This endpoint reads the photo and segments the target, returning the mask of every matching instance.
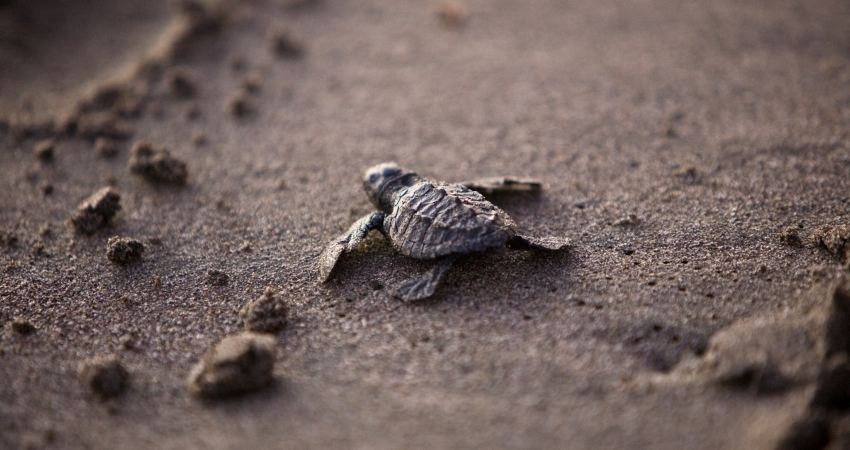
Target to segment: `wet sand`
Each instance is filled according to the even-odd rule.
[[[65,2],[53,9],[43,2],[0,1],[0,40],[0,445],[4,448],[756,448],[773,449],[790,436],[812,443],[826,434],[831,449],[850,443],[841,401],[811,404],[845,349],[840,281],[848,272],[843,234],[850,206],[850,5],[840,1],[683,3],[661,0],[603,5],[589,1],[463,1],[466,18],[448,27],[433,3],[417,1],[289,2],[266,0],[219,2]],[[390,296],[391,289],[433,265],[400,256],[378,232],[341,260],[329,284],[317,284],[316,260],[324,244],[372,209],[360,187],[364,169],[391,160],[431,178],[450,181],[501,175],[534,177],[546,183],[542,193],[493,198],[530,235],[568,237],[574,245],[566,254],[519,251],[471,256],[459,261],[432,298],[410,305]],[[255,393],[218,400],[197,399],[186,386],[190,370],[220,339],[244,330],[239,310],[271,286],[286,301],[287,323],[276,333],[275,383]],[[80,365],[99,357],[116,357],[130,375],[122,393],[102,400],[81,380]],[[108,185],[120,194],[120,210],[88,234],[66,223],[84,200]],[[128,170],[134,145],[144,139],[186,165],[186,179],[149,175],[159,169]],[[142,243],[141,260],[108,260],[107,243],[114,235]],[[52,158],[33,150],[46,139],[54,139]]]

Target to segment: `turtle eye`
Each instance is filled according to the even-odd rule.
[[[373,184],[378,180],[379,176],[378,174],[371,174],[369,177],[369,182]]]

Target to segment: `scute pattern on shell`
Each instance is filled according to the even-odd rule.
[[[479,193],[457,184],[438,183],[428,180],[423,180],[399,192],[392,214],[386,217],[383,228],[396,250],[405,255],[421,259],[431,259],[446,255],[485,251],[489,249],[503,249],[508,241],[516,235],[516,225],[506,213],[488,201]]]

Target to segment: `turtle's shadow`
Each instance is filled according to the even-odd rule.
[[[447,276],[431,297],[406,304],[423,307],[436,306],[460,297],[466,297],[471,295],[484,296],[496,295],[498,293],[510,295],[511,291],[518,289],[525,290],[539,290],[541,295],[565,290],[571,282],[568,275],[570,268],[578,266],[578,254],[572,249],[557,251],[549,251],[532,249],[510,250],[500,253],[493,252],[465,255],[458,259]]]

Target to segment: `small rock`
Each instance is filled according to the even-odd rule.
[[[183,98],[191,98],[197,94],[199,82],[197,76],[186,68],[179,67],[168,70],[165,75],[166,83],[170,92],[174,97]]]
[[[36,327],[33,324],[26,320],[21,318],[19,318],[12,321],[11,326],[12,330],[19,334],[24,335],[28,335],[33,333],[37,331]]]
[[[134,174],[142,176],[148,180],[165,182],[177,184],[181,184],[185,182],[188,175],[186,164],[184,161],[171,156],[169,151],[163,147],[155,146],[149,142],[143,140],[136,143],[131,150],[131,156],[128,166],[129,171]]]
[[[188,387],[190,392],[198,397],[212,398],[228,396],[262,389],[272,382],[275,357],[275,339],[270,335],[246,331],[236,335],[226,337],[206,353],[204,357],[192,370],[188,378]]]
[[[211,269],[207,271],[206,278],[206,283],[215,286],[223,286],[229,283],[229,276],[223,271],[215,269]]]
[[[103,400],[117,396],[122,393],[129,383],[130,374],[124,367],[119,360],[111,356],[107,357],[102,356],[90,359],[81,364],[78,369],[78,373],[83,383],[94,395]]]
[[[267,287],[261,296],[245,304],[239,311],[239,316],[247,330],[263,332],[276,332],[283,328],[287,321],[287,306],[281,295],[271,288]]]
[[[48,161],[52,160],[54,156],[55,142],[53,139],[45,139],[35,144],[33,152],[34,156],[40,160],[44,161]]]
[[[145,249],[143,243],[137,240],[129,238],[120,238],[116,237],[112,237],[108,240],[106,256],[112,262],[118,264],[124,264],[137,261],[141,259]]]
[[[300,56],[304,53],[305,48],[303,40],[297,34],[287,27],[281,27],[270,33],[268,40],[270,50],[277,56],[281,58],[294,58]]]
[[[112,140],[105,138],[101,137],[96,139],[94,146],[95,153],[97,157],[104,158],[112,158],[116,156],[118,152],[118,148],[116,143]]]
[[[463,4],[455,0],[441,0],[437,6],[437,15],[446,27],[452,29],[456,29],[464,25],[467,19],[467,9]]]
[[[90,234],[109,222],[114,215],[121,209],[120,202],[120,196],[117,191],[110,187],[104,187],[93,194],[79,205],[77,212],[74,216],[69,219],[70,224],[79,232]]]

